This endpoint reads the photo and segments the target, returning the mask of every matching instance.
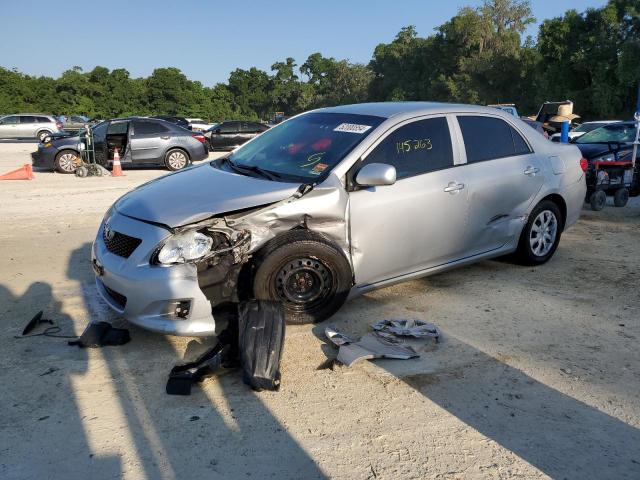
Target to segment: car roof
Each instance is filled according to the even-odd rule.
[[[408,102],[376,102],[346,105],[331,107],[315,110],[315,112],[338,113],[368,115],[389,118],[401,115],[411,114],[412,116],[423,115],[438,113],[489,113],[494,114],[501,110],[491,107],[439,102],[406,101]]]
[[[0,115],[1,117],[12,116],[42,116],[53,117],[53,115],[52,114],[42,113],[32,113],[28,112],[30,113],[22,113],[10,114]]]

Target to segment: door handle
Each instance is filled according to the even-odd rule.
[[[170,137],[171,136],[161,136],[161,139],[168,140]]]
[[[527,166],[525,170],[524,169],[524,174],[530,176],[535,176],[540,170],[539,168],[531,166]]]
[[[451,194],[455,194],[459,191],[465,188],[465,186],[463,183],[449,182],[449,184],[444,188],[444,192],[450,193]]]

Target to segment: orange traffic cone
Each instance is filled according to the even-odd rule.
[[[24,164],[21,168],[7,173],[0,176],[0,180],[33,180],[34,178],[32,167],[30,164]]]
[[[121,166],[119,153],[117,148],[115,148],[114,151],[113,159],[112,172],[112,176],[124,176]]]

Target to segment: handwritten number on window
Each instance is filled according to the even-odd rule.
[[[402,154],[409,153],[413,151],[422,150],[431,150],[433,147],[431,140],[432,139],[427,138],[423,139],[410,139],[396,142],[396,146],[397,154]]]

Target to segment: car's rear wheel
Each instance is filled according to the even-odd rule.
[[[255,257],[255,274],[253,278],[253,292],[256,299],[281,302],[284,306],[287,323],[294,324],[316,323],[327,319],[337,311],[345,301],[352,285],[352,276],[350,266],[344,255],[336,246],[320,237],[304,231],[292,231],[267,244]]]
[[[529,216],[527,223],[524,228],[520,238],[516,256],[520,263],[527,265],[539,265],[545,263],[554,255],[559,243],[564,224],[564,220],[558,206],[553,202],[549,200],[544,200],[535,207]]]
[[[188,154],[184,151],[179,149],[173,149],[169,150],[165,156],[165,164],[168,169],[172,171],[180,170],[184,168],[189,165],[189,158]]]
[[[57,154],[55,160],[54,164],[55,170],[61,173],[70,174],[74,173],[76,169],[81,163],[80,157],[76,151],[70,150],[63,150]]]
[[[51,135],[51,132],[46,130],[41,130],[36,134],[36,138],[41,142],[45,142],[44,141],[47,136]]]

